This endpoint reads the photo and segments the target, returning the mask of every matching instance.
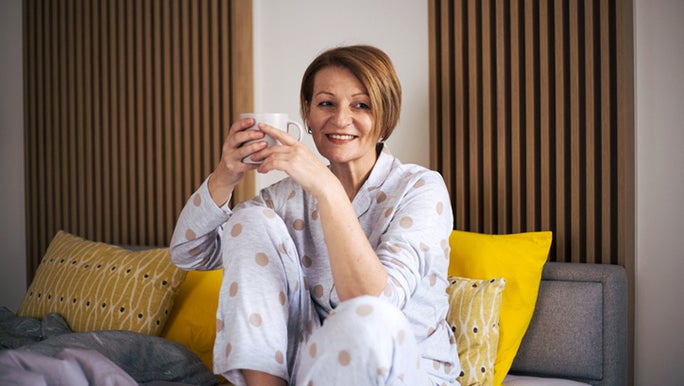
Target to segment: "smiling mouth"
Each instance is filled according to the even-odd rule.
[[[355,139],[357,137],[352,135],[334,134],[327,134],[328,138],[335,140],[342,140],[346,141]]]

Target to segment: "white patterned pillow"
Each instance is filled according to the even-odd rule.
[[[37,270],[36,274],[18,311],[17,315],[42,319],[49,313],[59,313],[74,331],[113,330],[127,330],[154,335],[160,334],[172,308],[176,292],[187,273],[171,263],[167,247],[134,252],[123,248],[98,242],[94,243],[60,230],[51,242]]]
[[[448,276],[449,283],[447,290],[450,305],[447,318],[456,338],[459,357],[463,371],[458,379],[461,385],[492,385],[499,337],[499,314],[505,282],[504,278],[499,278],[488,280],[478,280],[452,276]]]

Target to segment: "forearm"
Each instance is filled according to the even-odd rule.
[[[356,214],[343,189],[339,187],[330,187],[324,196],[318,198],[318,210],[328,252],[333,278],[338,296],[343,301],[362,295],[378,296],[387,284],[387,273],[369,242],[359,222]]]

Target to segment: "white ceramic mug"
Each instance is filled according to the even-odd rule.
[[[283,131],[289,132],[289,126],[295,126],[298,130],[296,137],[298,141],[301,141],[303,130],[302,126],[297,122],[289,120],[287,114],[281,113],[244,113],[240,115],[240,119],[246,118],[250,118],[254,119],[254,125],[245,130],[258,130],[258,123],[264,123]],[[262,139],[249,141],[244,144],[243,146],[254,142],[265,141],[269,147],[281,143],[268,135],[265,135]],[[250,155],[242,159],[243,163],[256,164],[262,163],[251,160],[251,155]]]

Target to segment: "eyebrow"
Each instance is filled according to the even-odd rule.
[[[313,96],[318,96],[322,94],[333,96],[335,96],[335,94],[331,92],[327,91],[321,91],[317,93]],[[358,93],[350,95],[353,97],[362,96],[368,96],[370,95],[366,92],[360,92]]]

